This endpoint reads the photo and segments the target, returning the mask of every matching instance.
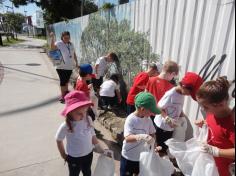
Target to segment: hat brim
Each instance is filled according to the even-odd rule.
[[[90,101],[86,101],[82,102],[78,102],[73,104],[69,106],[66,106],[65,108],[61,113],[62,116],[67,116],[68,114],[69,113],[77,108],[87,106],[93,106],[93,103]]]
[[[149,110],[154,114],[161,114],[161,110],[159,109],[155,106],[151,106]]]
[[[96,78],[96,75],[94,74],[90,74],[91,78]]]

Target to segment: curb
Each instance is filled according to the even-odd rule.
[[[99,113],[104,115],[99,116],[97,119],[100,124],[110,131],[113,139],[121,146],[123,145],[124,135],[123,137],[124,126],[126,118],[119,117],[114,113],[109,111],[109,112],[100,111]]]

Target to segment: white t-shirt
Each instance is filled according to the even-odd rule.
[[[148,135],[157,133],[156,132],[156,131],[152,121],[150,118],[142,118],[138,117],[133,113],[127,117],[124,128],[124,137],[126,137],[130,135],[144,134],[148,134]],[[124,139],[122,150],[122,156],[128,160],[137,162],[139,160],[141,152],[145,151],[144,142],[140,141],[141,142],[127,143]]]
[[[165,94],[161,99],[158,104],[158,105],[160,108],[165,110],[168,116],[176,120],[178,120],[181,114],[184,104],[184,100],[185,96],[180,94],[177,92],[175,87],[173,88],[165,93]],[[157,115],[154,120],[156,125],[160,128],[166,131],[172,131],[175,129],[171,128],[168,124],[166,124],[164,119],[161,115]]]
[[[103,83],[100,88],[100,96],[113,97],[115,97],[115,91],[118,90],[119,90],[119,85],[117,84],[112,80],[108,80],[104,82]]]
[[[104,76],[107,68],[108,62],[107,62],[105,57],[101,57],[97,59],[95,65],[99,65],[97,70],[97,74],[98,78],[99,80],[99,78]]]
[[[67,129],[69,129],[67,125],[66,126],[66,122],[62,123],[58,130],[56,134],[56,140],[59,141],[63,141],[66,137],[66,153],[71,156],[74,157],[82,157],[87,155],[91,153],[93,149],[92,138],[92,137],[96,135],[93,127],[89,125],[88,121],[84,117],[84,119],[80,121],[76,121],[72,122],[74,132],[72,133]]]
[[[57,69],[69,70],[73,70],[75,66],[75,60],[74,55],[75,51],[74,46],[72,43],[66,44],[62,41],[59,41],[55,43],[55,44],[59,50],[60,50],[63,57],[64,62],[63,60],[60,65],[57,66]]]

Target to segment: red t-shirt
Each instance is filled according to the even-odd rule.
[[[174,87],[175,86],[168,81],[164,79],[158,77],[158,76],[156,77],[150,78],[146,88],[148,92],[149,92],[154,95],[154,96],[156,99],[157,103],[159,102],[162,97],[163,97],[166,92]]]
[[[233,118],[231,116],[224,118],[217,118],[212,114],[208,114],[206,120],[209,128],[208,143],[213,146],[215,146],[221,149],[227,149],[234,148],[235,140],[235,134]],[[215,157],[216,166],[217,166],[219,173],[220,176],[230,176],[229,169],[229,165],[235,161],[230,159],[225,158]]]
[[[88,86],[86,82],[82,80],[80,80],[78,79],[76,83],[75,91],[76,90],[85,92],[85,93],[89,98],[90,94],[90,91]]]
[[[134,79],[134,82],[132,87],[130,89],[127,99],[126,103],[129,105],[134,105],[135,103],[135,98],[137,94],[144,91],[147,84],[149,80],[149,76],[148,73],[144,72],[139,73]],[[143,88],[142,89],[137,86],[145,87]]]

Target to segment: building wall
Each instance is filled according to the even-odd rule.
[[[210,77],[206,80],[217,78],[215,77],[226,75],[229,80],[235,80],[235,0],[137,0],[130,3],[118,6],[107,12],[101,12],[73,20],[68,23],[57,23],[50,27],[56,31],[58,38],[63,30],[70,30],[72,34],[72,41],[75,43],[79,57],[86,60],[89,56],[83,53],[89,52],[82,49],[81,37],[88,26],[92,26],[90,22],[93,16],[98,16],[104,19],[103,28],[98,26],[90,29],[90,34],[97,29],[97,33],[91,40],[93,43],[95,40],[99,43],[94,47],[94,52],[90,57],[94,60],[102,54],[104,54],[106,49],[112,49],[120,53],[120,57],[124,67],[128,64],[125,61],[131,57],[135,57],[129,61],[130,65],[137,60],[141,60],[154,54],[158,55],[161,62],[165,62],[169,58],[179,63],[181,67],[180,79],[186,71],[191,71],[199,73],[200,71],[210,58],[215,55],[215,57],[208,71],[209,74],[215,64],[220,61],[223,54],[227,54],[226,58],[220,65],[214,77]],[[184,111],[192,121],[201,116],[198,105],[188,98],[185,104]],[[112,39],[113,43],[117,41],[116,48],[109,46],[113,45],[106,40],[104,49],[97,50],[99,45],[104,38]],[[130,56],[137,44],[140,44],[140,49],[141,53],[134,53]],[[128,38],[127,35],[136,36],[120,45],[124,38]],[[123,31],[124,25],[120,25],[128,21],[126,32]],[[125,43],[134,42],[125,48]],[[96,36],[101,36],[98,42]],[[126,69],[132,73],[132,68]],[[148,50],[149,56],[145,54]],[[123,32],[122,37],[119,34]],[[145,35],[146,39],[143,38]]]

